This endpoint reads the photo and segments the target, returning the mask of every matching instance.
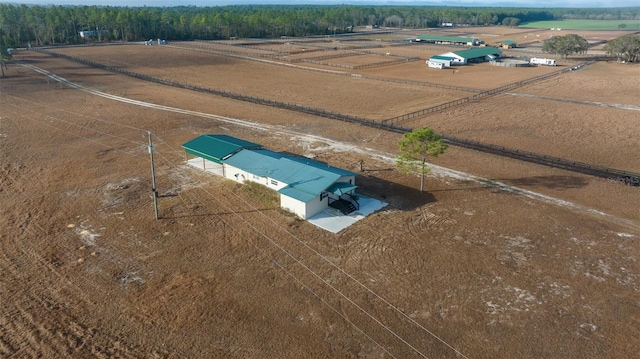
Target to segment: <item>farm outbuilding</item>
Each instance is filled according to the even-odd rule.
[[[225,178],[239,182],[251,181],[261,184],[278,192],[282,208],[304,219],[308,218],[330,207],[336,208],[346,214],[359,209],[358,197],[355,193],[355,178],[358,174],[307,158],[268,150],[257,144],[225,135],[203,135],[182,145],[186,153],[196,157],[186,160],[188,164],[217,174]]]
[[[223,160],[235,153],[243,149],[259,149],[263,146],[252,142],[242,140],[231,136],[216,134],[209,134],[200,136],[182,145],[187,155],[187,163],[192,166],[223,176],[225,175],[224,171]],[[190,154],[194,157],[189,158]]]
[[[496,48],[492,47],[483,47],[477,48],[464,50],[437,55],[440,57],[448,58],[452,58],[451,65],[464,65],[468,63],[474,63],[494,60],[502,56],[502,51]]]
[[[515,41],[511,40],[504,40],[502,41],[497,43],[499,46],[505,49],[508,49],[517,47],[517,43]]]
[[[529,62],[533,65],[539,65],[552,66],[556,66],[556,60],[554,59],[546,58],[542,58],[532,57]]]
[[[483,43],[478,38],[472,37],[465,37],[447,36],[425,35],[419,35],[415,41],[418,42],[422,42],[440,44],[447,44],[469,46],[478,46]]]
[[[452,57],[438,55],[434,55],[436,56],[433,56],[427,60],[427,64],[431,67],[436,67],[432,64],[442,64],[442,67],[437,68],[450,67],[452,62],[455,59]]]

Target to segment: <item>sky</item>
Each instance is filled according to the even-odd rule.
[[[182,6],[220,6],[244,4],[270,4],[293,5],[305,4],[328,5],[346,4],[351,5],[406,5],[471,6],[507,7],[564,7],[587,8],[610,7],[640,7],[640,0],[538,0],[534,1],[528,0],[418,0],[414,1],[406,0],[0,0],[0,3],[35,4],[40,5],[94,5],[140,7],[145,6],[161,7]]]

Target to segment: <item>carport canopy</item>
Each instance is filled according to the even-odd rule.
[[[326,190],[326,191],[340,196],[341,195],[346,194],[354,190],[359,187],[357,186],[347,182],[336,182],[329,186]]]
[[[255,149],[263,147],[259,144],[235,138],[227,135],[217,134],[208,134],[206,135],[202,135],[182,145],[183,149],[188,153],[197,157],[200,157],[220,164],[226,158],[230,155],[246,148],[249,149]]]

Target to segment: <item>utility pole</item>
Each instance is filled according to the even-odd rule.
[[[158,213],[158,209],[157,200],[158,196],[156,187],[155,170],[154,166],[153,145],[152,141],[151,132],[147,130],[148,134],[149,144],[148,148],[150,155],[151,163],[152,185],[153,198],[154,202],[155,218],[157,221],[159,218]]]

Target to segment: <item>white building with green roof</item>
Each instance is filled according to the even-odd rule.
[[[419,35],[415,41],[418,42],[422,42],[438,44],[446,44],[468,46],[479,46],[482,42],[478,38],[472,37],[446,36],[432,35]]]
[[[332,206],[347,214],[359,209],[358,197],[356,194],[355,173],[307,158],[268,150],[257,144],[224,135],[203,135],[182,145],[187,155],[187,164],[213,172],[225,178],[239,182],[251,181],[261,184],[279,193],[281,207],[305,220]]]
[[[452,52],[444,53],[433,57],[436,59],[450,59],[450,65],[464,65],[468,63],[481,62],[493,60],[498,58],[502,56],[502,51],[496,48],[487,46],[487,47],[474,48],[470,49]]]

